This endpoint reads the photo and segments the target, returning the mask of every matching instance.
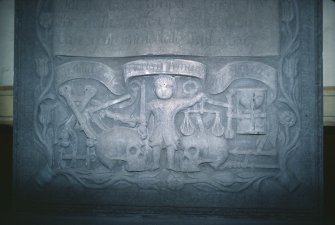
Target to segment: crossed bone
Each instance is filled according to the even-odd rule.
[[[81,113],[87,105],[90,100],[96,95],[97,90],[91,86],[86,86],[85,89],[85,93],[83,99],[80,106],[77,106],[71,93],[72,89],[69,85],[65,85],[61,87],[60,86],[59,91],[60,95],[62,95],[73,112],[79,123],[84,132],[88,138],[96,139],[94,132],[88,125],[87,122],[87,118]],[[71,121],[74,117],[75,116],[71,115],[70,119]]]
[[[96,95],[97,91],[95,88],[89,85],[85,86],[85,92],[80,105],[78,107],[77,105],[74,98],[71,93],[72,89],[69,85],[65,85],[61,87],[60,86],[59,91],[60,95],[62,95],[73,112],[75,114],[71,116],[69,120],[69,121],[73,120],[75,115],[77,119],[80,125],[87,137],[92,139],[96,139],[95,131],[88,125],[89,117],[89,116],[93,114],[93,113],[106,108],[113,105],[127,100],[130,99],[130,95],[126,95],[119,97],[121,98],[111,100],[106,102],[103,104],[96,107],[90,109],[89,113],[87,114],[84,110],[91,99]]]

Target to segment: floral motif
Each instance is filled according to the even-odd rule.
[[[282,125],[289,127],[293,126],[296,122],[296,117],[292,111],[289,111],[287,110],[283,112],[279,115],[279,120]]]

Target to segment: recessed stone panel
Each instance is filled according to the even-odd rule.
[[[227,215],[244,224],[256,216],[277,220],[279,215],[298,219],[319,215],[322,191],[321,96],[320,58],[318,29],[320,12],[316,9],[320,5],[315,1],[286,0],[188,1],[95,1],[55,0],[49,1],[17,1],[15,111],[15,145],[14,154],[15,206],[19,211],[37,213],[43,212],[72,216],[79,211],[86,215],[129,215],[155,215],[156,222],[173,214],[211,216],[220,222],[229,221],[223,217]]]
[[[172,54],[177,55],[212,56],[267,56],[279,54],[279,9],[277,0],[255,0],[251,1],[241,0],[208,1],[196,0],[178,0],[168,1],[156,0],[138,1],[106,0],[97,2],[92,0],[79,1],[73,0],[56,0],[54,4],[54,33],[53,37],[54,53],[58,55],[106,57],[118,57],[153,54],[158,55]]]

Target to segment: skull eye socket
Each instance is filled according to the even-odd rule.
[[[191,155],[195,155],[197,153],[197,149],[194,147],[190,147],[188,150]]]
[[[136,147],[132,146],[133,147],[129,148],[129,153],[133,155],[135,155],[137,153],[138,149]]]

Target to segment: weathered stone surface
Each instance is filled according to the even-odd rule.
[[[267,56],[279,54],[279,13],[278,0],[270,0],[266,1],[260,0],[247,1],[243,0],[206,1],[198,0],[180,0],[160,1],[152,0],[142,1],[130,0],[126,1],[118,0],[106,0],[97,2],[90,0],[78,1],[58,0],[54,2],[54,33],[53,38],[54,54],[60,55],[96,57],[117,57],[154,54],[159,55],[167,54],[213,56]]]
[[[317,1],[304,2],[299,0],[203,1],[97,1],[56,0],[46,1],[17,1],[15,111],[15,201],[17,208],[24,211],[32,208],[42,210],[58,208],[58,212],[86,210],[88,214],[110,213],[114,215],[132,213],[152,213],[162,215],[169,213],[231,215],[235,217],[260,215],[265,218],[276,215],[291,216],[318,214],[321,207],[322,182],[321,105],[321,83],[318,26],[320,13]]]

